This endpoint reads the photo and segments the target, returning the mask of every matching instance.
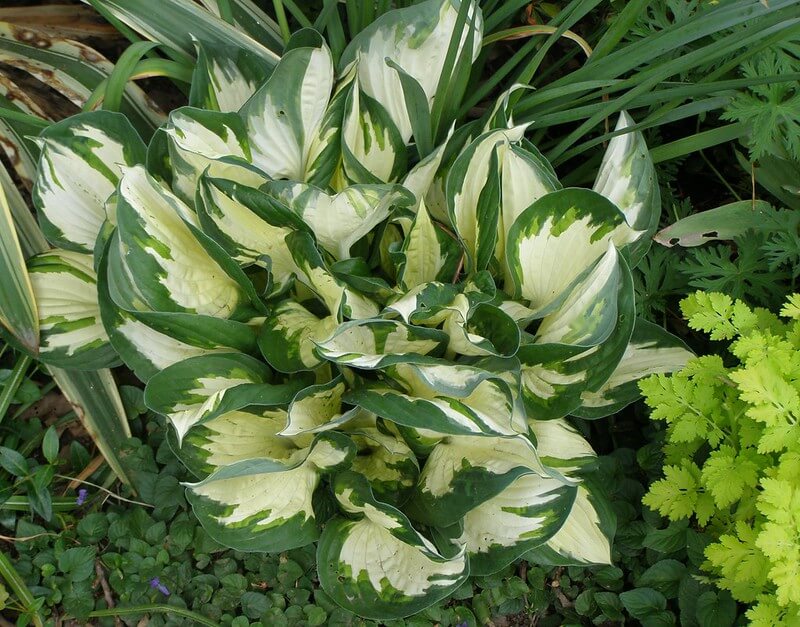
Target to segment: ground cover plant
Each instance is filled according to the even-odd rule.
[[[11,177],[4,169],[3,285],[7,372],[0,408],[31,421],[24,437],[3,437],[3,526],[16,536],[12,560],[0,563],[20,624],[60,618],[219,624],[485,624],[574,623],[731,624],[753,599],[708,574],[703,549],[718,538],[718,525],[663,520],[644,488],[661,477],[663,429],[651,425],[635,401],[639,377],[681,368],[692,355],[665,325],[705,353],[709,347],[682,324],[674,305],[692,286],[724,290],[774,307],[793,285],[792,92],[796,30],[792,2],[531,4],[525,2],[273,3],[274,20],[250,2],[168,0],[157,17],[143,3],[96,0],[91,6],[132,43],[113,66],[87,46],[9,24],[0,40],[0,131],[10,147]],[[18,395],[56,384],[77,412],[40,426]],[[102,455],[92,458],[63,450],[78,418]],[[20,88],[23,73],[52,68],[48,96]],[[708,175],[719,193],[683,198],[693,178]],[[167,116],[130,81],[153,77]],[[51,106],[55,91],[87,111],[65,118]],[[651,490],[678,489],[667,447],[667,476]],[[791,625],[793,607],[769,615]],[[41,230],[25,205],[29,189]],[[756,198],[757,184],[779,208]]]

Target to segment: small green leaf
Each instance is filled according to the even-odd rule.
[[[737,615],[736,603],[732,598],[729,592],[724,590],[718,592],[708,591],[701,594],[697,600],[696,615],[701,627],[728,627],[734,623]]]
[[[641,620],[658,613],[665,609],[667,602],[665,597],[659,592],[650,588],[638,588],[621,593],[619,597],[628,612],[635,618]]]
[[[59,437],[55,425],[51,425],[45,433],[42,443],[42,451],[45,458],[50,464],[54,464],[57,459],[59,451]]]
[[[65,550],[58,558],[58,566],[61,572],[67,576],[73,582],[80,582],[89,578],[94,572],[94,563],[96,552],[96,547],[76,547]]]
[[[30,472],[28,464],[26,460],[21,454],[14,450],[6,447],[0,446],[0,465],[8,472],[17,477],[24,477]]]

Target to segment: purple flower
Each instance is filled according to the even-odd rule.
[[[170,593],[168,588],[159,581],[161,580],[157,577],[153,577],[150,581],[150,586],[152,589],[156,589],[164,595],[169,597]]]
[[[464,621],[460,623],[455,627],[469,627],[468,622],[469,621]]]
[[[84,504],[88,496],[88,490],[83,488],[78,490],[78,495],[75,502],[79,506]]]

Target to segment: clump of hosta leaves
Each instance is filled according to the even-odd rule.
[[[146,383],[145,403],[170,421],[172,448],[198,479],[185,487],[195,513],[213,539],[242,551],[282,551],[316,542],[320,584],[335,602],[364,616],[386,618],[410,615],[456,591],[470,574],[487,576],[526,554],[549,564],[607,563],[614,523],[601,494],[583,482],[595,452],[564,418],[606,416],[638,397],[637,379],[683,366],[689,352],[660,328],[635,318],[630,268],[646,250],[661,208],[652,164],[640,133],[622,133],[633,122],[623,114],[593,189],[563,189],[551,167],[512,119],[506,94],[482,119],[455,127],[458,98],[481,43],[482,25],[478,3],[432,0],[384,15],[355,38],[335,67],[329,48],[315,31],[299,31],[271,73],[235,51],[201,49],[189,107],[176,109],[146,147],[125,118],[106,112],[78,115],[45,130],[35,197],[43,226],[58,250],[30,264],[43,329],[42,357],[64,367],[105,367],[120,359]]]
[[[800,410],[800,295],[792,296],[780,313],[787,322],[763,309],[754,309],[723,294],[698,292],[680,304],[690,327],[708,333],[711,339],[730,341],[730,351],[738,362],[727,367],[720,354],[695,358],[682,370],[671,375],[655,375],[639,382],[648,405],[653,408],[652,417],[667,421],[664,478],[653,483],[643,502],[673,520],[692,518],[717,538],[707,547],[705,569],[716,577],[717,585],[730,591],[737,600],[753,604],[747,615],[756,626],[795,625],[800,621]]]

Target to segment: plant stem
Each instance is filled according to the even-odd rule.
[[[282,0],[273,0],[273,4],[277,20],[280,27],[282,36],[284,40],[284,43],[288,43],[291,36],[291,32],[289,26],[286,16]]]
[[[177,607],[164,604],[154,604],[152,605],[147,605],[124,607],[120,607],[93,611],[87,615],[91,618],[110,617],[137,614],[142,614],[155,612],[173,614],[187,618],[193,621],[197,624],[204,625],[211,627],[219,627],[217,623],[201,615],[184,608]]]

